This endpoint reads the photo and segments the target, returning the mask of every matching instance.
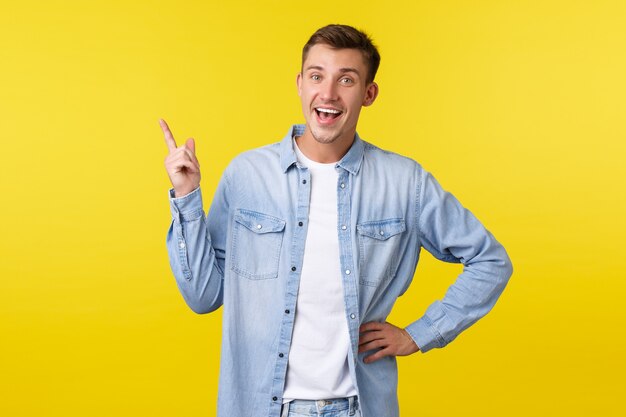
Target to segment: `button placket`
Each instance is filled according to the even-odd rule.
[[[297,200],[294,205],[294,215],[290,220],[294,226],[289,250],[288,273],[286,279],[285,296],[279,342],[275,354],[277,358],[274,370],[274,382],[271,391],[273,406],[280,407],[282,392],[284,385],[295,316],[296,296],[300,278],[300,269],[304,254],[304,245],[310,200],[310,178],[308,169],[299,167],[287,173],[290,181],[295,181],[295,189],[291,191],[297,195]]]
[[[352,248],[352,233],[355,231],[349,226],[352,225],[351,216],[352,211],[351,206],[351,185],[355,177],[344,169],[340,169],[337,185],[338,199],[338,231],[340,247],[341,264],[343,273],[344,295],[346,310],[346,317],[349,322],[348,328],[350,336],[351,348],[355,358],[357,356],[359,332],[358,333],[359,317],[359,296],[358,277],[355,273],[355,267]]]

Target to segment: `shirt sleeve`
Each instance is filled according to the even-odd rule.
[[[452,341],[463,331],[489,312],[493,307],[504,289],[512,273],[511,261],[504,248],[470,211],[464,208],[454,196],[444,190],[430,173],[423,171],[417,204],[417,218],[420,242],[423,247],[437,258],[443,261],[463,264],[463,271],[448,289],[443,299],[433,302],[420,319],[409,325],[406,329],[422,352],[443,347]]]
[[[228,215],[227,189],[228,185],[224,177],[220,182],[212,203],[208,218],[204,212],[201,191],[199,187],[185,196],[175,198],[173,189],[169,189],[169,199],[172,218],[166,239],[166,243],[170,265],[178,287],[186,303],[194,312],[201,314],[213,311],[221,306],[223,302],[223,282],[224,276],[226,232]]]

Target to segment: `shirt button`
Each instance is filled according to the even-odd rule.
[[[306,184],[307,182],[306,178],[305,180],[304,178],[302,181],[302,184]]]
[[[179,245],[180,248],[183,249],[186,247],[186,246],[184,242],[181,242]]]
[[[350,318],[353,319],[357,318],[356,317],[356,316],[353,312],[351,315],[350,313]]]
[[[285,314],[289,314],[290,312],[289,308],[288,310],[287,308],[285,311]]]
[[[284,354],[283,353],[279,353],[278,357],[279,356],[281,358],[285,357],[284,356]]]
[[[346,230],[347,228],[347,226],[346,225],[342,225],[341,228],[342,230]]]
[[[291,270],[295,272],[296,271],[296,267],[294,266],[292,266]]]
[[[262,225],[261,224],[257,224],[256,228],[259,229],[263,228],[262,227]]]
[[[384,236],[384,231],[383,230],[379,230],[381,231],[379,232],[381,236]]]
[[[350,275],[351,273],[352,272],[348,269],[345,271],[346,275]]]
[[[345,183],[341,183],[340,186],[343,190],[345,187]]]
[[[277,401],[278,398],[275,396],[273,397],[272,398],[273,401]]]
[[[303,222],[299,222],[298,224],[299,226],[303,226]]]

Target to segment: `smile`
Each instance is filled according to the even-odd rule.
[[[337,109],[317,107],[315,110],[319,120],[322,122],[331,122],[333,121],[340,116],[343,112]]]

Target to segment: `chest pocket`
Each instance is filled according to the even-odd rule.
[[[285,221],[269,215],[249,210],[239,209],[234,216],[234,225],[231,252],[231,269],[238,274],[247,278],[256,280],[275,279],[278,275],[280,254],[284,233]]]
[[[357,225],[359,250],[360,283],[364,285],[376,286],[394,277],[398,266],[400,244],[402,233],[406,230],[405,219],[398,218],[367,222]]]

